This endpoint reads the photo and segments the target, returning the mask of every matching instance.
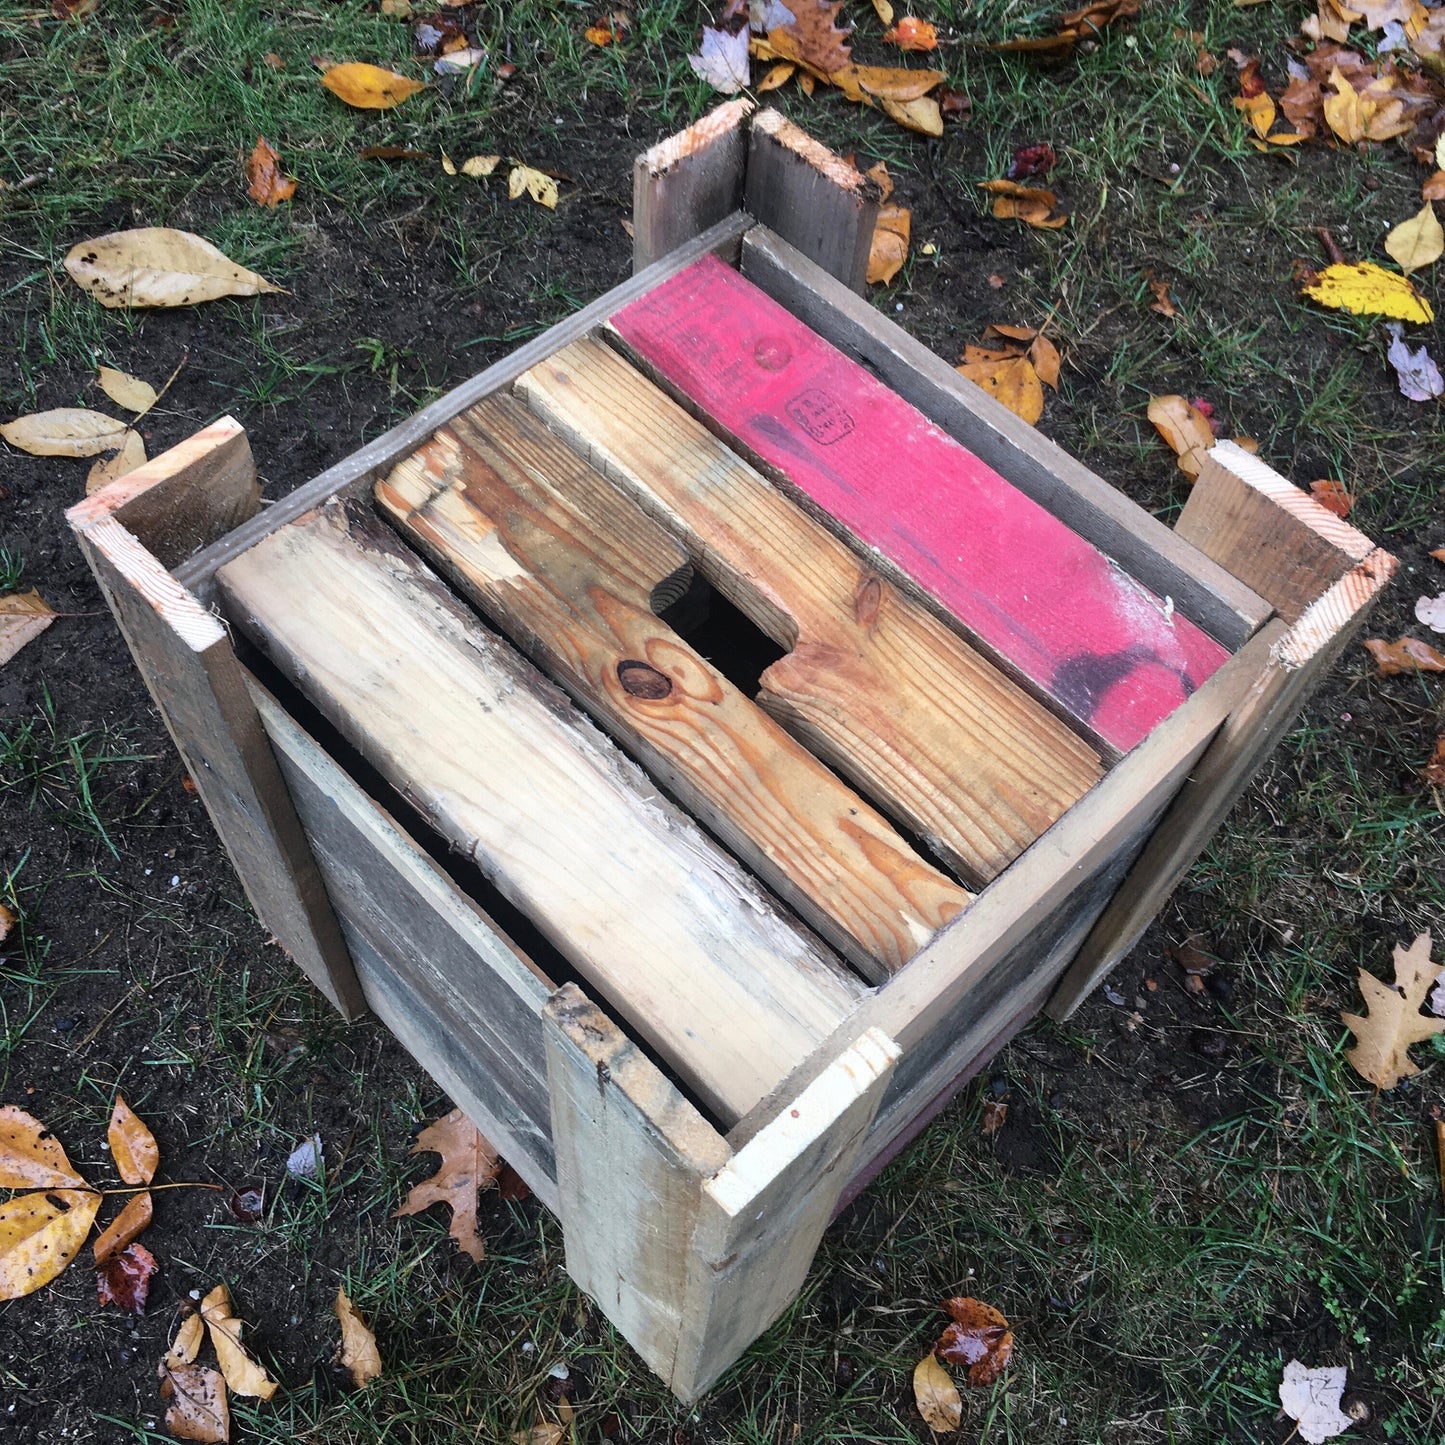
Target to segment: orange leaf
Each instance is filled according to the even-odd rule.
[[[937,50],[938,44],[935,25],[912,16],[905,16],[891,29],[885,32],[883,41],[895,44],[902,50],[916,52]]]
[[[968,1366],[967,1384],[977,1387],[989,1385],[1000,1376],[1011,1358],[1013,1339],[1007,1319],[996,1309],[975,1298],[958,1296],[943,1303],[953,1320],[935,1345],[935,1352],[944,1362]]]
[[[1445,564],[1445,547],[1440,548],[1432,549],[1429,554],[1434,559]]]
[[[1445,672],[1445,656],[1427,642],[1411,637],[1403,637],[1393,642],[1387,642],[1381,639],[1366,639],[1363,644],[1376,661],[1379,676],[1384,677],[1409,672]]]
[[[1039,334],[1037,328],[995,323],[991,323],[985,328],[984,339],[1001,338],[1025,343],[1030,342]]]
[[[1028,187],[1006,179],[979,182],[980,187],[995,196],[991,213],[998,219],[1018,219],[1035,228],[1056,229],[1067,223],[1067,215],[1054,216],[1058,202],[1054,192],[1043,188]]]
[[[1029,358],[1041,381],[1052,389],[1057,390],[1061,361],[1060,353],[1052,341],[1040,333],[1034,340],[1029,349]]]
[[[881,193],[879,198],[881,202],[887,202],[891,196],[894,188],[893,182],[884,162],[878,161],[867,169],[865,174],[877,183]]]
[[[1147,414],[1159,434],[1176,454],[1180,470],[1192,480],[1198,476],[1204,455],[1214,444],[1215,439],[1208,420],[1192,403],[1180,395],[1151,396]]]
[[[159,1149],[152,1133],[121,1096],[117,1095],[108,1129],[108,1142],[120,1176],[128,1184],[151,1183],[159,1162]]]
[[[780,87],[794,74],[797,68],[796,64],[792,62],[780,62],[771,67],[756,87],[758,93],[764,93]]]
[[[1436,741],[1431,755],[1421,773],[1421,778],[1433,787],[1445,788],[1445,734],[1442,734]]]
[[[894,279],[906,259],[910,242],[911,212],[906,208],[891,203],[880,206],[871,243],[866,279],[869,284],[886,284]]]
[[[272,208],[292,199],[297,189],[297,180],[284,176],[279,153],[260,135],[246,164],[249,196],[260,205]]]
[[[967,361],[955,368],[1031,425],[1038,421],[1043,411],[1043,390],[1038,374],[1027,357],[1010,355],[996,361]]]
[[[424,83],[367,63],[343,63],[331,67],[320,78],[323,85],[346,104],[360,109],[388,109],[396,106],[425,88]]]
[[[153,1201],[149,1190],[132,1197],[112,1222],[97,1238],[94,1245],[94,1256],[97,1264],[103,1263],[109,1256],[123,1250],[137,1238],[153,1219]]]
[[[1437,170],[1422,183],[1422,199],[1429,201],[1445,200],[1445,170]]]
[[[1147,285],[1155,299],[1150,305],[1150,310],[1171,319],[1177,317],[1178,311],[1169,294],[1170,282],[1149,278]]]
[[[1354,499],[1348,492],[1342,482],[1322,479],[1311,482],[1309,489],[1314,499],[1329,511],[1341,518],[1347,517],[1354,506]]]
[[[585,30],[584,34],[589,43],[601,47],[622,43],[631,25],[631,17],[625,11],[614,11]]]
[[[441,1154],[443,1163],[434,1175],[414,1186],[392,1217],[410,1216],[421,1212],[436,1202],[448,1205],[452,1216],[450,1231],[460,1250],[479,1262],[485,1257],[485,1246],[477,1227],[478,1192],[495,1182],[500,1164],[498,1153],[459,1109],[422,1129],[410,1153],[433,1152]]]
[[[791,23],[769,31],[767,38],[778,52],[777,58],[798,60],[826,77],[850,64],[851,56],[850,30],[839,29],[835,21],[842,4],[839,0],[797,0],[789,8],[795,17]]]
[[[946,79],[942,71],[918,70],[873,66],[849,65],[829,75],[827,80],[842,89],[850,100],[860,104],[870,98],[906,102],[920,99]]]

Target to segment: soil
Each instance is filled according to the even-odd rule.
[[[292,982],[291,965],[255,922],[62,518],[82,487],[84,464],[8,456],[3,477],[3,545],[25,557],[26,579],[64,616],[0,672],[0,725],[7,733],[51,709],[59,735],[123,738],[128,759],[95,770],[93,800],[115,852],[78,818],[74,787],[19,781],[0,792],[0,866],[15,871],[26,937],[11,936],[0,990],[7,1026],[2,1093],[57,1129],[77,1166],[95,1182],[114,1179],[102,1146],[105,1104],[118,1081],[157,1132],[166,1176],[220,1186],[164,1193],[145,1242],[163,1262],[142,1319],[96,1307],[90,1270],[78,1266],[22,1307],[0,1307],[1,1434],[19,1443],[132,1440],[122,1421],[156,1421],[154,1367],[193,1281],[244,1280],[244,1298],[265,1304],[255,1337],[285,1380],[338,1389],[324,1327],[337,1274],[355,1266],[356,1235],[379,1226],[397,1193],[387,1188],[345,1188],[298,1274],[295,1255],[230,1215],[230,1192],[263,1183],[275,1210],[304,1217],[309,1187],[286,1177],[282,1161],[297,1140],[319,1131],[335,1178],[344,1178],[355,1142],[383,1128],[394,1177],[407,1170],[408,1130],[443,1106],[434,1088],[377,1024],[343,1027]],[[415,408],[407,393],[461,382],[549,323],[628,275],[631,157],[655,137],[601,100],[596,114],[564,133],[539,125],[525,153],[581,178],[552,217],[484,197],[461,203],[453,219],[489,238],[486,270],[461,285],[434,206],[369,225],[304,211],[304,250],[287,271],[288,296],[137,317],[129,330],[107,328],[109,362],[154,380],[186,360],[162,406],[140,426],[152,456],[225,411],[245,423],[269,499],[282,496]],[[987,1074],[982,1086],[1010,1104],[998,1154],[1026,1179],[1054,1168],[1041,1108],[1148,1149],[1163,1125],[1201,1127],[1230,1115],[1262,1080],[1221,1014],[1250,983],[1227,964],[1196,997],[1163,952],[1190,925],[1210,931],[1216,950],[1255,946],[1269,930],[1242,919],[1230,938],[1188,896],[1111,980],[1115,998],[1092,997],[1070,1036],[1033,1031]],[[950,197],[949,175],[981,165],[982,140],[962,130],[938,145],[929,176],[901,179],[898,199],[913,208],[914,238],[934,240],[948,265],[919,269],[897,318],[947,357],[999,315],[1033,243],[985,222]],[[1117,406],[1106,372],[1119,336],[1106,318],[1070,356],[1070,404],[1047,409],[1042,428],[1089,461],[1091,425]],[[483,1229],[524,1274],[556,1267],[555,1239],[545,1260],[537,1253],[537,1203],[507,1207],[486,1196]],[[1371,731],[1400,723],[1339,681],[1311,709],[1313,725],[1349,729],[1358,755],[1369,755]],[[267,365],[250,318],[259,312],[272,344],[335,368],[285,383],[305,393],[270,407],[253,399]],[[888,1228],[866,1194],[840,1222],[838,1248],[863,1251]],[[1148,506],[1178,495],[1170,460],[1160,455],[1126,484]],[[55,365],[44,372],[39,406],[78,404],[90,376]],[[707,1402],[688,1439],[723,1439],[739,1397],[727,1386]],[[1339,1342],[1328,1321],[1279,1321],[1288,1349]],[[21,961],[25,938],[42,957],[46,982],[30,1017]],[[203,232],[225,205],[202,193],[175,223]],[[1386,599],[1379,627],[1393,637],[1408,621],[1403,594]],[[1391,425],[1415,420],[1384,387],[1370,398]],[[93,216],[94,233],[144,222],[119,206]],[[849,1312],[846,1282],[824,1286],[819,1309]],[[378,338],[388,363],[373,374],[355,342]],[[1407,565],[1440,538],[1394,537]],[[3,391],[20,395],[18,354],[0,360]],[[29,263],[0,262],[0,296],[21,280]],[[263,1098],[245,1097],[248,1060],[269,1079]],[[1303,156],[1327,189],[1333,157]],[[1329,460],[1300,448],[1296,476]],[[263,1115],[268,1134],[238,1120],[237,1110]],[[1390,944],[1390,920],[1362,921]]]

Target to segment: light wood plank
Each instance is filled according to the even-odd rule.
[[[334,503],[287,526],[224,567],[219,578],[232,615],[374,766],[511,900],[720,1116],[742,1113],[834,1027],[863,988],[776,909],[763,891],[676,809],[547,683],[477,621],[384,525],[359,506]]]
[[[1234,652],[1273,614],[1269,604],[1245,584],[964,377],[909,334],[768,229],[759,226],[744,239],[742,273],[835,346],[863,364],[960,443],[1112,559],[1130,575]]]
[[[1094,784],[1103,769],[1095,753],[921,607],[911,602],[786,499],[634,369],[599,342],[578,342],[518,378],[517,389],[535,411],[681,541],[709,582],[790,654],[763,673],[759,702],[883,808],[918,832],[949,864],[971,880],[992,878]]]
[[[742,207],[747,154],[747,120],[755,108],[752,100],[742,97],[721,104],[688,127],[641,153],[634,162],[633,209],[633,267],[637,273]]]
[[[493,397],[469,410],[376,485],[378,503],[481,609],[547,669],[683,803],[864,974],[878,981],[902,965],[970,900],[971,894],[926,864],[881,817],[656,616],[650,602],[670,580],[691,572],[687,554],[676,541],[511,397]]]

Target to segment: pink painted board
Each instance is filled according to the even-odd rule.
[[[705,414],[719,434],[758,458],[864,542],[875,547],[984,642],[1121,753],[1133,747],[1229,657],[1226,650],[908,404],[723,262],[708,256],[617,312],[611,324],[633,351]]]

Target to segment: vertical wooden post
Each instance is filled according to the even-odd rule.
[[[309,977],[348,1019],[365,1012],[365,1003],[320,877],[223,625],[171,576],[148,544],[175,561],[252,514],[259,495],[248,445],[240,425],[227,417],[70,509],[66,516],[124,635],[130,650],[259,917]]]

